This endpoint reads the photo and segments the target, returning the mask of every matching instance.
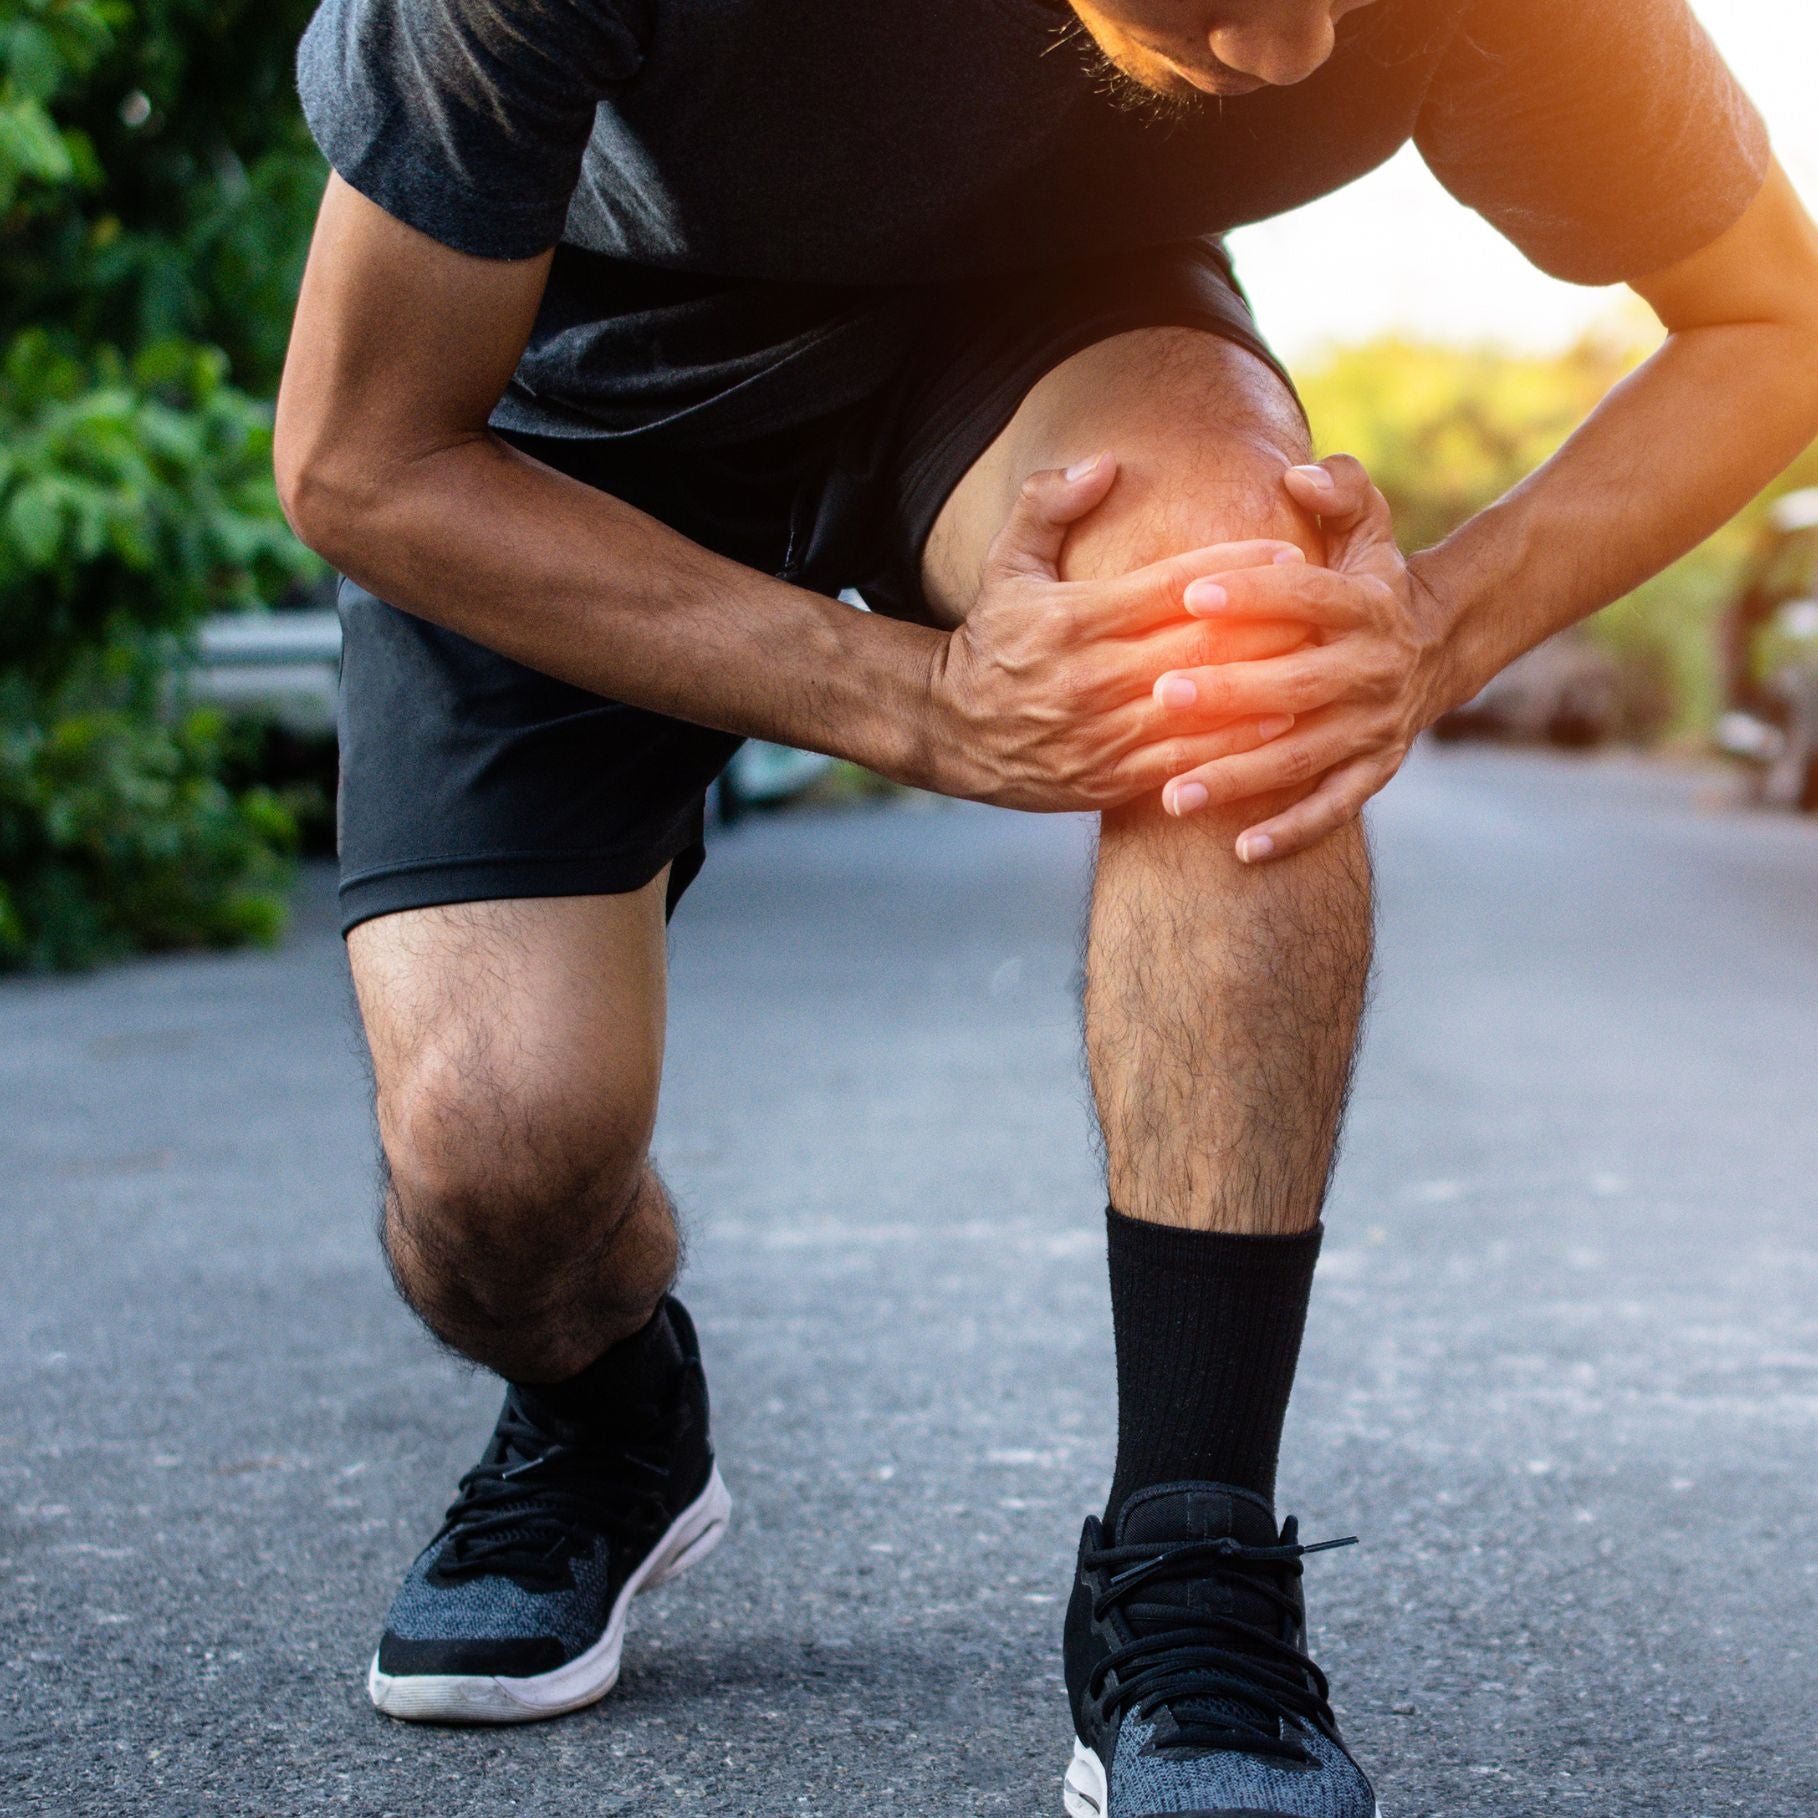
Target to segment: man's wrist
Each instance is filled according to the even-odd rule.
[[[1454,597],[1446,591],[1446,577],[1442,565],[1432,559],[1437,552],[1426,551],[1409,558],[1407,569],[1417,622],[1421,627],[1425,650],[1423,661],[1423,721],[1428,725],[1471,698],[1482,684],[1472,673],[1464,615]]]
[[[816,711],[823,715],[800,741],[819,746],[892,780],[921,788],[940,789],[940,747],[935,692],[947,638],[934,628],[833,606],[825,623],[831,635],[822,655],[823,674],[833,685],[833,699]]]

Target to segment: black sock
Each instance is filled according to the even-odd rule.
[[[1108,1246],[1116,1355],[1119,1426],[1117,1462],[1107,1513],[1108,1524],[1129,1494],[1148,1485],[1179,1480],[1235,1484],[1273,1501],[1280,1439],[1298,1357],[1323,1225],[1293,1236],[1251,1236],[1178,1229],[1131,1219],[1108,1207]]]
[[[635,1420],[638,1409],[663,1392],[685,1362],[683,1350],[670,1315],[670,1297],[665,1297],[644,1327],[609,1347],[602,1355],[575,1375],[554,1383],[513,1383],[520,1401],[533,1418],[608,1427],[627,1417]]]

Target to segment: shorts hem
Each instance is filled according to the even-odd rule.
[[[703,866],[704,850],[698,834],[671,851],[662,847],[636,853],[518,853],[416,860],[367,869],[342,879],[339,889],[342,935],[368,920],[403,911],[469,902],[577,896],[630,894],[647,886],[668,864],[672,868],[666,897],[669,912]]]

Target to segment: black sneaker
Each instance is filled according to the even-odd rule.
[[[1078,1737],[1065,1780],[1065,1810],[1074,1818],[1381,1818],[1370,1783],[1347,1751],[1332,1715],[1325,1676],[1305,1654],[1301,1556],[1349,1541],[1301,1546],[1292,1516],[1278,1532],[1269,1504],[1248,1491],[1208,1482],[1149,1487],[1125,1501],[1109,1545],[1096,1518],[1086,1522],[1065,1635],[1065,1668]]]
[[[707,1392],[692,1322],[674,1299],[666,1303],[685,1361],[662,1405],[642,1407],[607,1437],[532,1412],[511,1389],[481,1463],[464,1477],[440,1531],[415,1561],[396,1598],[368,1675],[368,1691],[377,1710],[400,1719],[458,1722],[526,1722],[577,1709],[602,1697],[616,1682],[629,1601],[705,1557],[723,1537],[731,1506],[709,1445]]]

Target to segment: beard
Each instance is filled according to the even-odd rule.
[[[1118,110],[1157,122],[1174,122],[1194,112],[1210,97],[1157,57],[1138,46],[1102,38],[1090,21],[1076,14],[1057,31],[1057,44],[1068,44],[1075,50],[1089,79]]]

